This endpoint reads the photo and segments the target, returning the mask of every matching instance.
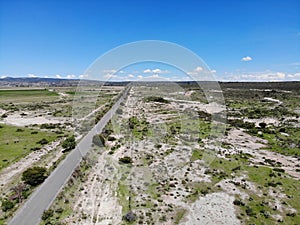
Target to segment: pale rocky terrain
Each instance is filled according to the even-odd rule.
[[[133,210],[138,216],[143,215],[145,218],[143,224],[149,224],[146,219],[147,215],[151,208],[141,208],[134,205],[143,203],[147,199],[152,198],[148,188],[152,185],[163,184],[171,177],[179,181],[186,178],[191,181],[196,182],[211,182],[211,176],[206,174],[204,164],[199,160],[192,162],[190,160],[193,149],[200,147],[197,142],[193,143],[189,146],[184,146],[181,142],[180,138],[176,138],[177,145],[163,144],[160,149],[155,148],[155,144],[160,142],[159,136],[164,137],[167,129],[164,123],[169,120],[178,117],[176,114],[164,114],[154,113],[156,108],[155,105],[174,111],[188,109],[201,110],[211,113],[223,111],[221,107],[214,103],[207,104],[191,101],[177,100],[173,98],[165,98],[171,102],[165,106],[158,103],[152,103],[142,102],[142,98],[135,95],[135,88],[133,88],[125,104],[121,117],[116,118],[113,122],[116,126],[132,116],[138,116],[142,114],[151,125],[156,125],[155,130],[156,133],[154,139],[135,140],[134,138],[125,139],[125,144],[118,148],[113,155],[109,155],[105,151],[100,157],[96,164],[93,168],[86,182],[82,184],[82,189],[78,194],[78,199],[73,207],[74,213],[64,221],[68,223],[76,222],[78,224],[121,224],[124,213],[122,209],[124,202],[120,204],[118,185],[120,181],[120,177],[128,172],[127,179],[123,181],[125,186],[130,186],[134,195]],[[227,192],[226,186],[220,183],[221,188],[218,192],[209,194],[201,197],[194,202],[186,201],[186,197],[190,195],[192,190],[186,190],[180,182],[176,182],[177,186],[161,194],[162,202],[153,200],[159,210],[163,210],[163,213],[158,213],[156,217],[154,212],[152,219],[154,224],[174,224],[170,218],[176,218],[176,209],[184,209],[185,212],[179,223],[188,225],[197,224],[239,224],[239,220],[236,217],[236,212],[233,202],[235,193]],[[118,163],[118,159],[124,156],[131,156],[134,162],[129,171]],[[143,161],[143,155],[153,155],[153,162],[148,166]],[[164,157],[157,157],[173,147],[174,151]],[[254,143],[251,147],[254,150],[263,145]],[[120,133],[113,135],[119,139],[126,135]],[[159,219],[164,214],[168,219],[164,222]],[[172,205],[172,211],[168,211],[168,205]],[[108,145],[112,146],[116,143],[108,142]],[[83,213],[88,218],[82,219]],[[186,171],[191,171],[187,176]],[[243,192],[238,194],[245,195]]]
[[[199,126],[204,126],[202,121],[198,122],[197,113],[201,111],[210,115],[223,112],[225,107],[214,102],[206,104],[188,99],[194,91],[181,91],[166,93],[149,91],[148,87],[132,87],[128,97],[121,108],[123,112],[116,114],[107,128],[113,132],[106,137],[105,147],[91,150],[90,158],[94,160],[94,164],[83,182],[77,181],[73,191],[64,190],[75,197],[68,206],[72,211],[61,221],[67,224],[108,224],[130,224],[123,218],[131,211],[135,216],[135,221],[131,224],[182,224],[186,225],[203,224],[249,224],[243,222],[242,217],[251,217],[251,211],[246,215],[239,204],[251,204],[253,195],[264,200],[268,194],[268,203],[261,200],[260,204],[266,204],[273,210],[267,213],[262,211],[265,218],[273,218],[277,224],[283,223],[285,214],[298,213],[296,209],[285,201],[294,197],[284,194],[280,186],[274,187],[263,187],[249,178],[249,171],[240,170],[240,166],[232,169],[222,168],[219,164],[236,160],[238,165],[254,168],[284,169],[284,173],[272,175],[296,180],[300,180],[300,174],[296,169],[300,162],[294,157],[280,154],[266,149],[269,143],[265,139],[249,134],[244,128],[230,127],[220,135],[214,138],[214,130],[207,130],[209,134],[198,140]],[[278,125],[282,122],[272,116],[259,119],[242,118],[244,121],[253,123],[257,126],[263,122],[269,125]],[[137,118],[141,130],[136,134],[129,126],[128,119]],[[145,96],[163,96],[168,102],[145,101]],[[119,159],[126,156],[130,157],[133,162],[128,164],[120,163]],[[170,126],[181,127],[175,132],[170,134]],[[279,104],[283,103],[272,98],[264,99]],[[277,162],[276,167],[268,163],[268,161]],[[63,204],[58,201],[57,205]]]

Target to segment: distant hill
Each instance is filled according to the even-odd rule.
[[[36,86],[74,86],[78,84],[79,80],[80,79],[66,79],[50,78],[46,78],[32,77],[34,78],[20,77],[16,78],[10,77],[7,77],[0,79],[0,86],[5,87],[17,87]]]
[[[60,86],[77,86],[80,81],[80,85],[96,85],[119,86],[124,86],[131,82],[126,81],[122,82],[113,82],[111,81],[107,82],[91,80],[70,79],[50,78],[46,78],[32,77],[34,78],[26,77],[20,77],[16,78],[10,77],[0,78],[0,87],[37,87]],[[269,89],[289,90],[300,91],[300,81],[275,82],[250,82],[219,82],[221,89],[227,88],[240,89]],[[183,81],[179,82],[174,82],[183,87],[187,86],[191,88],[199,88],[197,82],[193,81]],[[199,81],[203,85],[209,85],[212,83],[209,81]],[[155,83],[160,83],[160,85],[164,85],[167,81],[163,82],[159,81],[158,82],[152,81],[147,84]],[[143,84],[144,82],[135,81],[134,83],[139,84]]]
[[[27,77],[20,77],[16,78],[10,77],[6,77],[4,78],[0,78],[0,87],[35,87],[62,86],[77,86],[80,81],[80,85],[96,85],[117,86],[124,86],[128,84],[130,82],[106,82],[93,80],[73,79],[53,78]]]
[[[49,78],[31,77],[16,77],[18,78],[10,77],[0,78],[1,83],[2,82],[25,82],[30,83],[47,82],[53,82],[57,83],[62,82],[72,82],[80,80],[78,79],[65,79],[53,78]]]

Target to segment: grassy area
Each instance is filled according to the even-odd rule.
[[[57,137],[57,135],[49,132],[46,132],[35,129],[23,128],[7,125],[0,125],[0,137],[1,135],[0,144],[0,159],[1,157],[0,165],[0,169],[8,166],[12,163],[20,159],[32,151],[42,147],[46,142],[50,142],[54,141]]]
[[[7,103],[11,102],[16,103],[31,102],[44,101],[57,99],[57,96],[59,96],[56,92],[47,90],[48,89],[29,89],[23,90],[25,89],[14,89],[10,90],[0,90],[0,102],[3,103]]]
[[[176,213],[175,222],[173,223],[178,224],[179,224],[181,220],[184,216],[185,215],[187,210],[185,209],[177,209]]]
[[[298,128],[285,128],[284,133],[284,134],[278,131],[274,131],[273,133],[264,133],[260,136],[268,141],[269,148],[267,149],[286,155],[300,156],[300,129]]]

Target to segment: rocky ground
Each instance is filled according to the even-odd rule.
[[[70,206],[72,211],[60,221],[67,224],[182,224],[190,225],[199,224],[255,224],[258,220],[276,224],[298,220],[297,214],[298,210],[295,203],[299,196],[293,182],[297,183],[300,178],[298,159],[292,156],[283,155],[266,149],[269,144],[267,140],[250,134],[244,129],[227,125],[227,129],[222,130],[219,122],[214,123],[209,120],[210,116],[224,111],[225,107],[213,102],[207,103],[194,101],[189,98],[191,92],[176,92],[165,93],[146,87],[132,87],[128,97],[121,110],[113,119],[103,134],[105,139],[105,146],[94,151],[92,158],[96,160],[84,182],[79,182],[72,193],[75,197]],[[273,118],[266,118],[262,120],[251,120],[257,125],[262,122],[277,125],[281,122]],[[164,100],[158,99],[147,101],[148,96],[163,96]],[[133,162],[123,163],[119,161],[125,157],[129,157]],[[290,183],[286,186],[278,182],[274,184],[273,175],[277,180]],[[221,131],[219,136],[214,133],[219,127]],[[275,99],[265,99],[273,103]],[[215,131],[212,126],[218,126]],[[276,105],[283,102],[276,101]]]

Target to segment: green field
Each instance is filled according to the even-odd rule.
[[[26,155],[30,153],[35,148],[39,148],[44,145],[37,142],[41,141],[44,137],[48,142],[51,142],[57,138],[57,135],[53,133],[41,131],[36,129],[22,128],[14,126],[4,125],[0,125],[0,170],[14,162],[22,158]]]
[[[12,89],[8,90],[0,90],[0,102],[3,103],[8,103],[10,102],[17,103],[29,102],[44,101],[57,99],[57,96],[59,96],[56,92],[47,90],[48,89]]]

